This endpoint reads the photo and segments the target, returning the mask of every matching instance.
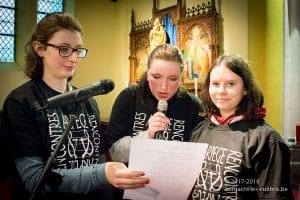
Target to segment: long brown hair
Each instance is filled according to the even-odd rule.
[[[242,57],[235,55],[222,55],[216,59],[209,71],[204,84],[203,89],[200,94],[200,98],[202,102],[207,115],[216,114],[220,115],[220,111],[214,104],[211,99],[209,94],[210,78],[211,71],[215,68],[223,64],[225,66],[240,77],[243,80],[245,89],[248,94],[244,95],[235,112],[236,115],[243,115],[247,119],[252,119],[255,115],[257,109],[263,105],[263,95],[257,84],[254,79],[253,75],[250,69],[249,65]]]
[[[82,28],[78,21],[71,15],[67,13],[53,13],[46,16],[38,23],[34,32],[29,42],[26,44],[25,49],[26,54],[25,59],[25,75],[33,80],[40,79],[43,74],[43,67],[42,58],[36,54],[33,48],[33,41],[37,41],[43,44],[47,43],[55,33],[61,30],[66,29],[72,31],[78,31],[82,36]]]

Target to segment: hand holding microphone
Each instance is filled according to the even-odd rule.
[[[168,128],[169,120],[166,116],[167,108],[168,108],[168,104],[166,100],[159,100],[157,108],[157,112],[149,119],[148,124],[149,137],[152,138],[160,139],[164,139],[164,137],[163,132]]]

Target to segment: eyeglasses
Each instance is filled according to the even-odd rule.
[[[76,52],[78,58],[84,58],[87,54],[88,50],[85,48],[77,48],[75,49],[70,47],[64,46],[58,46],[53,44],[47,43],[45,43],[45,45],[53,47],[58,49],[59,51],[59,55],[63,57],[67,57],[71,56],[74,51]]]

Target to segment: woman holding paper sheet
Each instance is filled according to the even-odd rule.
[[[263,120],[266,110],[262,107],[263,103],[263,96],[254,79],[247,62],[241,57],[234,55],[224,55],[219,57],[211,68],[204,84],[204,90],[199,94],[205,109],[206,120],[200,123],[192,135],[191,142],[209,143],[202,169],[191,193],[190,198],[195,200],[200,199],[245,199],[292,199],[290,183],[290,153],[288,148],[278,133],[269,125]]]
[[[80,104],[73,104],[60,107],[42,109],[47,103],[48,98],[65,93],[74,89],[70,82],[81,59],[87,55],[87,49],[83,48],[82,39],[82,28],[78,21],[71,15],[66,13],[54,13],[46,16],[40,21],[26,46],[25,73],[30,80],[12,91],[6,99],[3,107],[5,124],[8,136],[6,152],[11,150],[14,172],[14,179],[13,198],[17,200],[28,200],[29,196],[34,199],[70,200],[112,199],[112,185],[119,188],[133,188],[142,187],[150,181],[145,177],[143,172],[134,172],[128,169],[123,163],[109,162],[105,163],[104,154],[106,147],[103,132],[100,128],[100,112],[95,100],[90,98]],[[42,173],[49,158],[54,153],[57,146],[60,147],[55,156],[55,162],[51,163],[48,173],[44,177],[43,182],[39,182]],[[74,115],[78,118],[67,133],[66,139],[61,146],[58,145],[64,131]],[[41,191],[35,190],[37,183],[41,183]]]

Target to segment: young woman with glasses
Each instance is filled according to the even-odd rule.
[[[31,79],[12,91],[8,96],[4,104],[4,116],[10,139],[9,145],[16,170],[15,187],[13,193],[15,199],[27,199],[31,195],[31,199],[65,199],[82,199],[111,199],[111,185],[120,188],[133,188],[145,186],[149,180],[145,177],[143,172],[131,172],[124,164],[115,162],[105,162],[103,155],[106,150],[106,145],[100,127],[100,114],[95,100],[91,98],[81,104],[42,109],[47,103],[48,98],[73,90],[74,88],[69,82],[73,76],[75,70],[81,59],[87,55],[87,49],[83,48],[82,41],[82,29],[78,21],[68,14],[64,13],[55,13],[47,16],[39,22],[30,40],[26,46],[26,55],[25,74]],[[74,112],[77,117],[66,138],[58,150],[49,172],[45,177],[40,192],[36,187],[46,162],[55,149]],[[38,192],[33,196],[32,191]]]

